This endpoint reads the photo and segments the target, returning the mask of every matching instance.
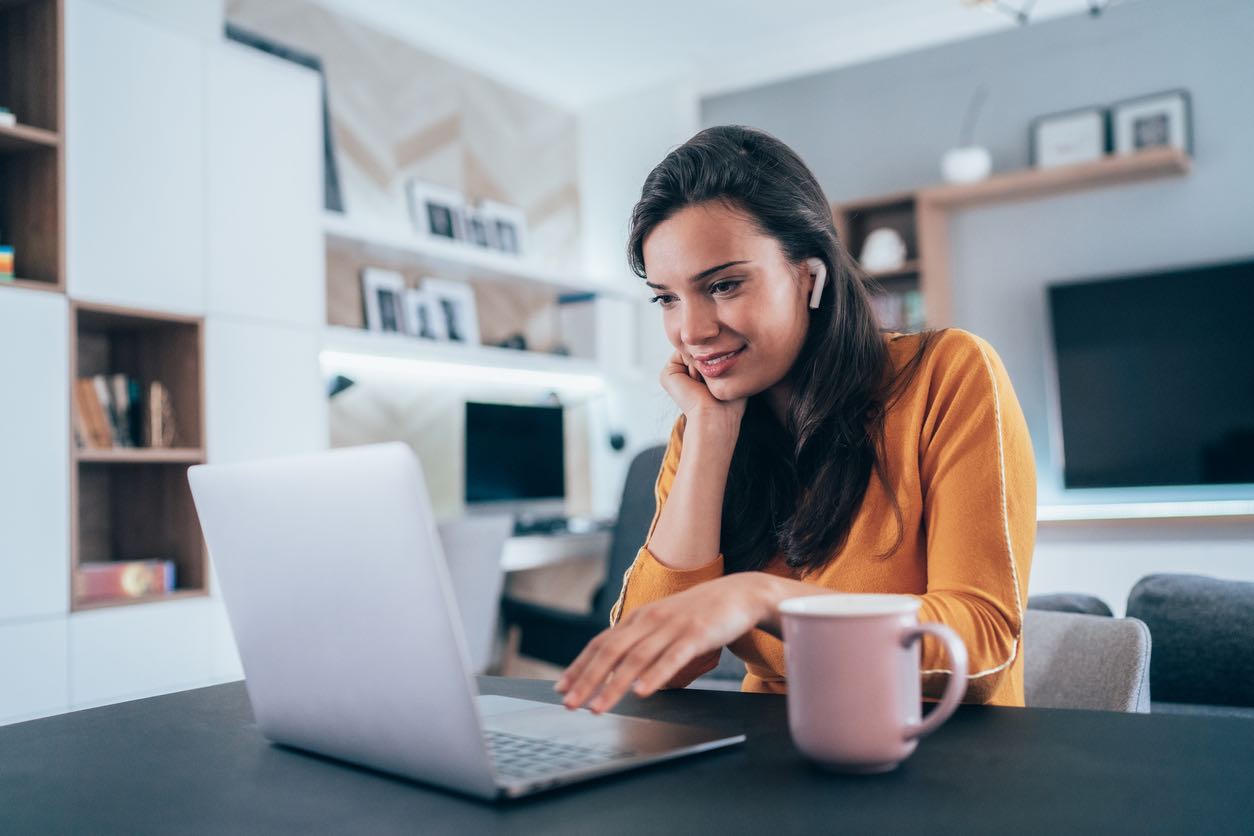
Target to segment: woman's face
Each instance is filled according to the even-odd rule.
[[[805,267],[788,262],[775,238],[762,234],[747,217],[716,200],[686,207],[654,228],[642,243],[648,285],[654,289],[668,339],[686,360],[694,362],[714,397],[728,402],[765,391],[784,380],[800,352],[809,325],[808,298],[813,281]]]

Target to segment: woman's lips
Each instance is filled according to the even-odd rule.
[[[708,359],[696,359],[697,370],[706,378],[716,378],[728,373],[737,362],[744,349],[743,345],[741,348],[734,351],[712,356]]]

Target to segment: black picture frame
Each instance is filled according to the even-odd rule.
[[[1190,92],[1184,88],[1173,88],[1117,101],[1110,106],[1111,137],[1110,139],[1112,151],[1117,149],[1119,144],[1119,114],[1130,106],[1171,97],[1178,97],[1181,106],[1185,153],[1192,158],[1194,151],[1193,106]],[[1173,146],[1168,142],[1162,146]]]

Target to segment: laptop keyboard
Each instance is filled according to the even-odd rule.
[[[528,737],[497,731],[485,731],[485,738],[491,758],[498,774],[507,778],[526,778],[592,766],[632,756],[637,753],[629,750],[608,746],[585,746]]]

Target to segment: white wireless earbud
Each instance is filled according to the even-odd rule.
[[[815,280],[809,303],[809,308],[816,309],[819,307],[820,300],[824,286],[827,273],[827,268],[825,264],[821,259],[814,257],[806,260],[806,264]]]

